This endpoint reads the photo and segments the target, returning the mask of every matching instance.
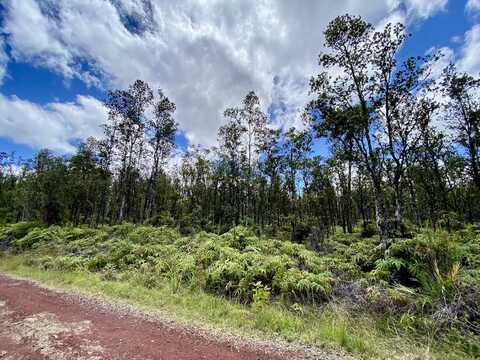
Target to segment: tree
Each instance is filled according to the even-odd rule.
[[[302,215],[301,208],[298,203],[297,195],[301,189],[307,185],[305,182],[309,164],[309,159],[312,149],[312,136],[311,132],[307,130],[301,131],[297,131],[293,128],[291,128],[286,132],[283,144],[284,158],[285,182],[290,195],[290,202],[291,204],[289,212],[292,229],[293,233],[295,233],[299,219]],[[304,180],[302,184],[300,179]]]
[[[246,172],[246,184],[247,188],[246,199],[246,212],[251,215],[252,209],[252,188],[253,176],[256,169],[258,157],[262,140],[261,137],[264,133],[266,126],[267,118],[261,109],[260,100],[254,91],[250,91],[245,97],[242,103],[243,107],[226,108],[224,115],[239,126],[242,130],[242,135],[239,140],[245,148],[247,165]]]
[[[178,125],[173,118],[173,114],[176,109],[176,105],[167,98],[159,88],[158,93],[158,98],[154,106],[154,113],[153,118],[146,120],[146,131],[148,142],[151,148],[153,157],[153,162],[147,190],[147,198],[145,204],[145,216],[149,217],[157,211],[157,200],[155,196],[155,184],[157,183],[161,169],[175,147],[174,139],[178,128]]]
[[[458,73],[455,66],[451,65],[444,70],[441,86],[442,93],[446,96],[447,101],[444,107],[447,120],[451,128],[456,133],[456,141],[467,150],[471,174],[477,189],[480,189],[480,168],[478,151],[480,140],[479,126],[480,124],[480,79],[475,78],[465,73]]]
[[[263,134],[260,138],[259,150],[263,157],[263,158],[259,165],[259,168],[261,175],[267,178],[268,188],[268,193],[266,196],[266,204],[264,204],[265,209],[269,209],[264,215],[264,216],[269,224],[274,223],[278,226],[280,221],[280,216],[281,180],[280,176],[281,172],[283,157],[280,142],[281,130],[275,129],[265,128]]]
[[[70,185],[70,190],[73,200],[71,203],[70,212],[71,221],[76,224],[80,224],[85,223],[93,225],[99,223],[104,214],[104,203],[106,199],[104,194],[108,192],[110,183],[108,174],[106,174],[100,164],[100,159],[97,154],[97,143],[95,139],[89,138],[85,143],[81,143],[78,148],[76,153],[70,158],[67,165]]]
[[[405,160],[414,141],[411,137],[415,132],[415,115],[411,112],[415,107],[417,93],[421,90],[424,85],[429,66],[424,58],[410,58],[399,67],[397,63],[398,50],[406,38],[402,24],[388,25],[381,31],[375,31],[373,27],[360,18],[346,15],[335,18],[327,27],[325,34],[326,46],[329,51],[320,55],[319,62],[324,71],[311,80],[311,90],[318,97],[307,106],[307,112],[319,131],[330,139],[337,139],[346,144],[352,142],[357,162],[367,170],[375,193],[376,222],[382,241],[388,237],[390,230],[386,205],[385,176],[390,174],[394,189],[396,206],[395,211],[397,223],[401,222],[401,182],[405,167]],[[337,75],[333,76],[328,71],[334,70]]]
[[[427,201],[430,212],[429,218],[435,223],[437,217],[438,209],[441,208],[445,211],[448,211],[448,194],[444,179],[445,175],[441,168],[442,157],[447,150],[443,134],[439,132],[432,124],[432,117],[439,105],[434,102],[424,99],[418,105],[416,110],[417,120],[418,140],[415,148],[410,154],[406,161],[408,175],[407,179],[411,199],[415,214],[415,221],[419,226],[421,222],[418,206],[417,192],[415,183],[422,184],[423,191],[427,196]],[[441,200],[441,206],[437,205]]]
[[[148,84],[140,80],[136,80],[127,90],[119,90],[111,91],[105,104],[108,110],[109,116],[109,122],[105,126],[105,134],[110,141],[110,145],[113,151],[113,156],[117,156],[120,167],[118,178],[117,200],[115,205],[115,212],[111,212],[116,222],[122,222],[128,213],[134,186],[134,177],[138,170],[139,163],[142,157],[144,149],[145,109],[153,101],[153,93]]]
[[[32,202],[35,202],[29,205],[35,208],[40,212],[40,217],[45,223],[50,225],[60,223],[66,216],[66,211],[69,206],[69,200],[72,200],[68,195],[68,177],[67,168],[62,158],[53,155],[47,150],[41,150],[33,161],[33,169],[35,173],[34,179],[32,184],[35,196]]]
[[[405,172],[407,159],[413,151],[419,139],[418,124],[432,109],[421,105],[427,104],[423,98],[431,82],[429,75],[432,62],[436,60],[438,56],[410,57],[401,64],[398,64],[397,58],[399,50],[406,38],[404,25],[398,23],[394,25],[387,24],[383,31],[378,31],[373,34],[371,50],[372,58],[372,78],[379,79],[372,82],[376,97],[373,102],[374,111],[381,119],[381,129],[386,133],[386,141],[379,140],[383,148],[382,155],[386,161],[387,172],[394,191],[395,217],[395,227],[398,231],[403,221],[402,208],[403,179]]]
[[[245,128],[238,118],[232,118],[228,123],[220,128],[218,134],[218,138],[220,146],[220,156],[224,165],[219,168],[225,170],[225,183],[228,188],[228,200],[230,207],[231,214],[233,215],[233,221],[238,224],[242,215],[245,215],[245,210],[243,207],[242,195],[243,191],[242,184],[242,169],[247,160],[246,152],[242,140]]]
[[[341,219],[341,224],[344,232],[353,233],[353,217],[352,213],[353,209],[352,190],[352,163],[351,159],[347,153],[337,150],[329,160],[329,165],[332,172],[332,178],[334,178],[337,185],[338,193],[339,210]]]

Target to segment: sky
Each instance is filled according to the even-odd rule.
[[[251,89],[261,97],[263,109],[269,114],[272,123],[282,128],[301,127],[301,113],[309,98],[308,83],[311,76],[319,72],[318,55],[323,49],[323,32],[327,24],[336,16],[347,13],[361,16],[379,28],[389,22],[403,22],[412,36],[401,51],[403,56],[420,55],[440,49],[444,56],[437,70],[453,61],[460,70],[477,76],[480,72],[480,0],[222,0],[0,0],[0,149],[27,159],[43,147],[67,156],[75,151],[76,143],[90,136],[101,136],[101,124],[107,119],[103,102],[109,89],[125,88],[137,79],[145,80],[154,88],[161,88],[167,96],[177,104],[176,118],[182,130],[176,140],[182,150],[192,145],[212,146],[216,144],[217,130],[225,121],[222,114],[225,108],[237,105]],[[327,144],[319,142],[315,150],[321,154]]]

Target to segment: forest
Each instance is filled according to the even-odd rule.
[[[382,323],[383,333],[413,332],[435,342],[430,346],[473,359],[479,355],[480,323],[480,78],[458,71],[453,64],[439,70],[442,53],[405,56],[403,49],[409,37],[403,24],[390,24],[378,30],[358,16],[343,15],[332,20],[324,31],[325,45],[318,58],[318,73],[309,79],[310,99],[302,111],[302,128],[276,128],[255,91],[249,91],[238,105],[224,110],[224,125],[217,131],[218,147],[192,146],[179,153],[176,145],[180,129],[175,117],[176,105],[162,89],[154,89],[142,80],[135,81],[126,89],[111,90],[103,103],[108,111],[101,138],[85,138],[72,156],[61,156],[45,149],[26,161],[6,152],[0,153],[0,249],[18,254],[38,253],[25,262],[40,269],[72,270],[87,269],[112,281],[134,269],[138,274],[125,276],[150,288],[160,287],[152,273],[165,277],[174,288],[194,284],[203,291],[243,304],[260,304],[282,302],[297,317],[299,310],[292,305],[320,307],[339,299],[358,302],[347,309],[353,313],[385,314],[396,325]],[[330,333],[332,339],[351,352],[370,357],[382,350],[339,339]],[[284,335],[289,332],[279,326],[274,330]],[[180,153],[182,158],[173,164],[172,158]],[[289,331],[302,333],[307,326]]]
[[[283,233],[292,239],[302,241],[309,237],[318,244],[338,226],[350,234],[359,222],[365,232],[378,231],[382,240],[404,233],[409,226],[454,227],[463,222],[472,223],[479,220],[478,196],[480,185],[480,167],[478,154],[479,98],[480,80],[459,72],[451,65],[436,79],[431,75],[439,55],[399,59],[399,51],[407,36],[402,25],[392,25],[378,32],[359,18],[341,16],[325,30],[327,52],[319,55],[320,71],[310,82],[312,101],[304,108],[305,129],[284,129],[272,128],[258,98],[252,90],[238,106],[225,109],[226,123],[218,130],[218,148],[191,147],[183,155],[180,164],[168,172],[166,165],[174,150],[178,125],[175,120],[175,105],[160,88],[156,93],[145,82],[138,80],[127,89],[111,91],[105,101],[109,116],[104,125],[104,138],[90,138],[80,144],[76,153],[69,157],[62,157],[44,149],[31,160],[20,162],[5,152],[1,154],[0,214],[3,222],[40,220],[48,224],[118,224],[124,222],[158,224],[175,221],[185,233],[201,229],[221,233],[238,224],[252,225],[269,234]],[[327,139],[330,155],[319,155],[313,150],[317,139]]]

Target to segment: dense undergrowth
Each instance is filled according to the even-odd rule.
[[[478,358],[480,353],[480,236],[472,226],[453,233],[425,230],[407,239],[394,239],[387,246],[379,244],[377,237],[363,238],[358,234],[338,234],[332,237],[317,251],[310,250],[304,245],[262,237],[245,227],[237,227],[222,235],[201,232],[190,236],[183,236],[173,227],[136,226],[129,224],[96,228],[59,226],[45,227],[35,223],[19,223],[0,228],[0,249],[10,257],[20,256],[26,265],[40,270],[95,274],[105,281],[133,283],[146,289],[168,288],[170,294],[203,293],[253,310],[253,314],[262,314],[260,328],[285,335],[284,325],[275,325],[279,320],[278,309],[287,314],[284,322],[307,321],[312,325],[290,326],[288,339],[316,343],[322,336],[366,357],[389,357],[382,352],[382,344],[416,342],[423,351],[419,358],[425,358],[425,353],[438,358]],[[364,326],[366,321],[372,323],[370,331],[378,335],[378,343],[365,344],[355,326]],[[315,321],[331,324],[327,335],[318,324],[319,336],[296,334],[309,328],[313,333]],[[344,341],[349,326],[359,335],[357,340]]]

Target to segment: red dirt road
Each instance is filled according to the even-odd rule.
[[[285,353],[281,355],[266,352],[260,348],[254,350],[251,346],[239,347],[213,339],[191,330],[159,321],[151,321],[139,316],[116,310],[79,296],[58,293],[38,286],[28,281],[14,279],[0,274],[0,360],[45,359],[63,360],[78,359],[85,360],[146,359],[179,359],[192,360],[205,359],[234,360],[241,359],[250,360],[267,359],[271,360],[292,359],[299,354]]]

